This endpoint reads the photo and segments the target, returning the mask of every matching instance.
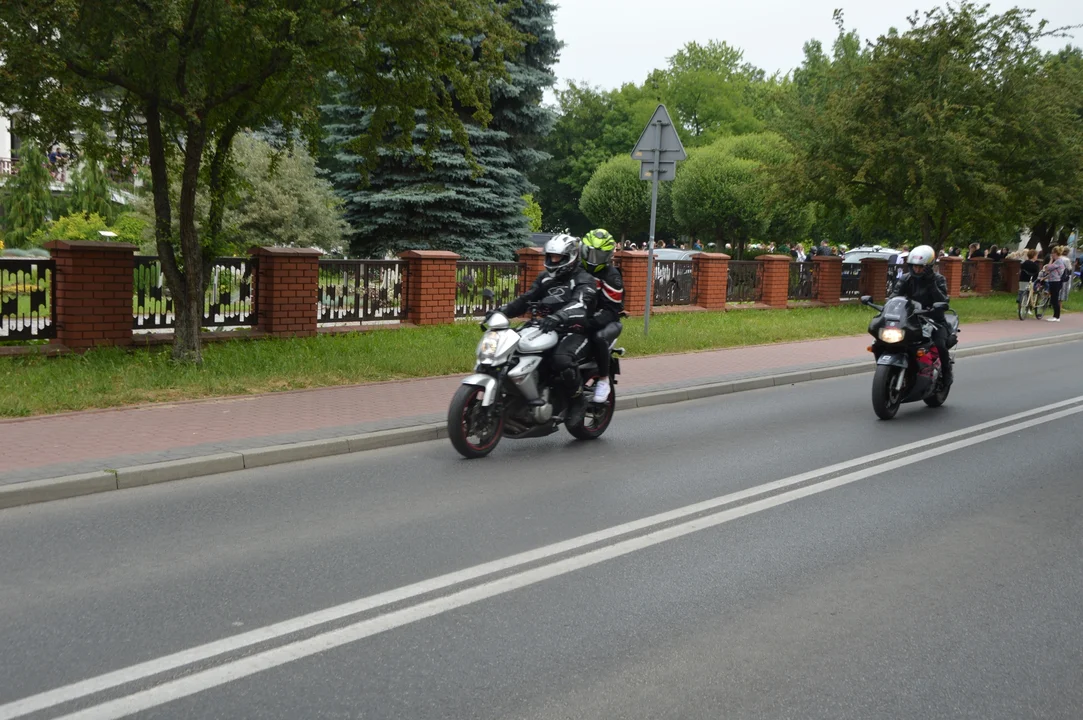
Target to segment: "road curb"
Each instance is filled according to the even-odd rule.
[[[0,486],[0,509],[242,470],[431,441],[448,437],[443,422],[374,432],[344,437],[271,446],[172,461],[120,468]],[[753,390],[868,373],[876,368],[870,361],[804,371],[790,372],[694,386],[619,396],[616,405],[617,411],[652,407],[714,397]],[[966,358],[1083,340],[1083,332],[993,344],[958,349],[957,357]]]

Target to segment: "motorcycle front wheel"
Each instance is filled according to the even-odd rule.
[[[473,385],[462,385],[453,396],[448,412],[447,427],[448,435],[452,444],[461,455],[469,459],[483,458],[493,451],[503,436],[504,418],[492,408],[483,407],[484,388]]]
[[[901,392],[896,392],[895,387],[899,374],[904,372],[904,368],[888,365],[878,365],[873,379],[872,400],[875,413],[881,420],[889,420],[894,418],[900,406],[902,397]]]

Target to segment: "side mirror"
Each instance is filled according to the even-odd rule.
[[[872,297],[868,295],[864,295],[866,296],[861,296],[860,301],[863,305],[872,305]]]
[[[949,302],[937,302],[933,304],[932,309],[938,311],[942,310],[946,310],[949,306]]]
[[[493,290],[489,288],[485,288],[482,293],[482,296],[487,299],[491,299],[495,297],[495,294]]]

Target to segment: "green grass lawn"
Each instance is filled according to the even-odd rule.
[[[80,356],[0,358],[0,416],[25,416],[64,411],[217,396],[255,393],[467,372],[472,368],[475,346],[481,334],[475,321],[446,326],[395,329],[287,340],[233,341],[206,345],[203,367],[177,366],[170,361],[168,347],[130,351],[105,348]],[[851,335],[864,332],[874,311],[856,304],[841,307],[774,311],[667,313],[652,316],[650,335],[644,338],[642,318],[628,318],[621,340],[630,357]],[[953,305],[964,323],[1015,318],[1015,298],[1006,295],[958,300]]]

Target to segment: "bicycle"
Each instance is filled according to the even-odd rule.
[[[1050,296],[1048,291],[1043,283],[1032,281],[1025,290],[1018,308],[1018,316],[1021,321],[1026,319],[1027,315],[1033,312],[1036,319],[1042,319],[1046,308],[1051,304]]]

